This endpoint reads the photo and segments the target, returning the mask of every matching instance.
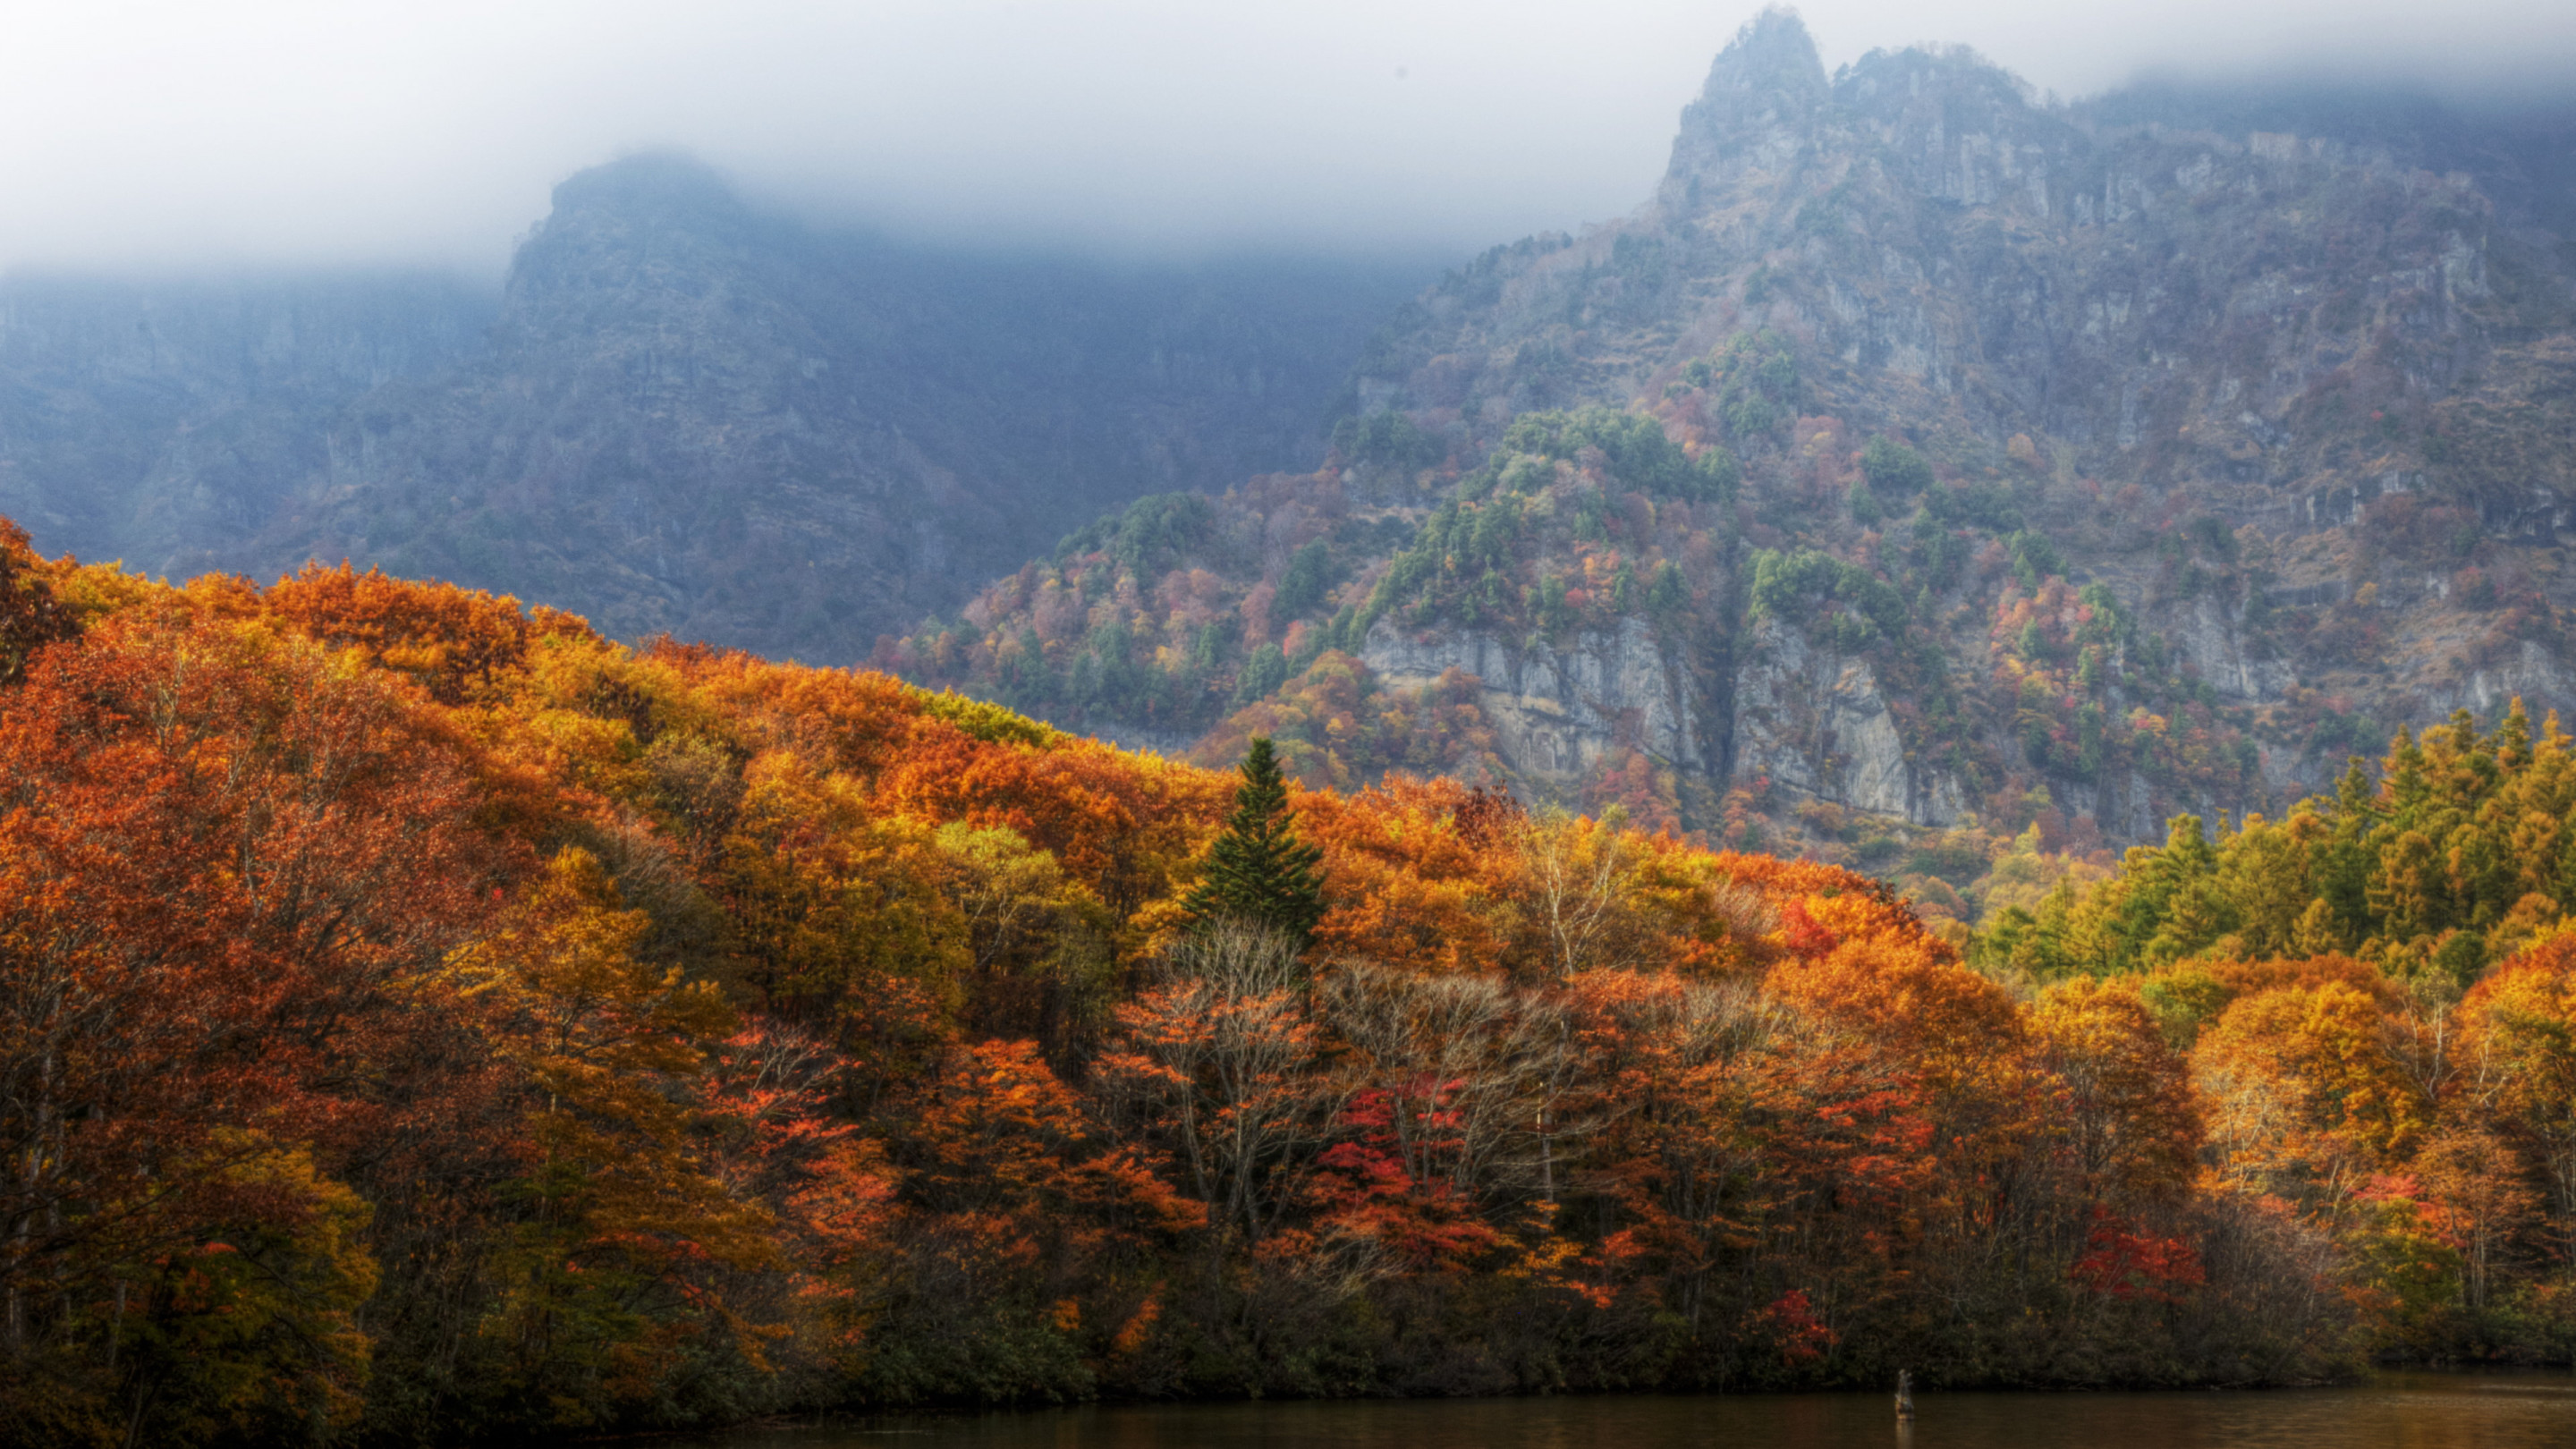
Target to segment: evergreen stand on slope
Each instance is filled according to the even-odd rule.
[[[1325,911],[1320,871],[1321,847],[1301,842],[1294,833],[1285,785],[1270,738],[1255,736],[1241,766],[1244,783],[1238,788],[1235,807],[1211,848],[1204,873],[1184,904],[1201,921],[1233,919],[1279,931],[1301,952]]]

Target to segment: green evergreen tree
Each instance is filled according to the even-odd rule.
[[[2333,935],[2345,941],[2360,941],[2375,928],[2367,899],[2367,884],[2375,863],[2380,815],[2375,791],[2362,758],[2351,756],[2339,785],[2330,836],[2316,845],[2311,874],[2317,891],[2332,913]]]
[[[2532,762],[2530,722],[2522,699],[2519,695],[2512,697],[2508,712],[2491,737],[2491,744],[2498,766],[2508,777],[2517,774]]]
[[[2407,728],[2401,725],[2393,739],[2382,769],[2385,792],[2389,802],[2389,815],[2401,827],[2410,827],[2418,823],[2418,817],[2431,803],[2432,787],[2426,776],[2424,753]]]
[[[1285,785],[1270,738],[1255,736],[1241,767],[1244,783],[1238,788],[1235,808],[1209,852],[1205,873],[1185,901],[1186,909],[1204,921],[1230,917],[1283,931],[1302,950],[1325,910],[1320,872],[1321,847],[1301,842],[1294,834]]]

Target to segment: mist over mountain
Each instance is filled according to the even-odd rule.
[[[645,0],[331,8],[253,0],[220,8],[138,0],[117,7],[38,7],[20,15],[0,78],[0,268],[435,263],[496,281],[509,249],[565,174],[645,145],[682,145],[798,215],[851,217],[948,242],[1089,245],[1171,257],[1215,246],[1429,247],[1446,254],[1624,212],[1660,168],[1676,108],[1752,6],[1689,0],[1599,0],[1577,18],[1546,0],[1308,0],[1300,5],[901,0],[838,7],[767,0],[713,8]],[[2531,0],[2456,0],[2434,12],[2405,0],[2169,0],[2154,6],[2074,7],[2031,0],[1808,0],[1802,8],[1828,70],[1879,46],[1963,42],[2044,90],[2094,96],[2151,72],[2265,82],[2339,76],[2410,84],[2454,100],[2563,94],[2576,72],[2576,11]]]
[[[1215,759],[1251,733],[1280,733],[1311,779],[1358,782],[1390,768],[1482,771],[1529,792],[1696,828],[1848,852],[1887,827],[1950,830],[1978,822],[2147,839],[2170,812],[2266,809],[2322,785],[2401,722],[2576,702],[2565,661],[2572,596],[2561,531],[2576,522],[2576,253],[2567,224],[2576,112],[2477,112],[2393,91],[2157,85],[2064,106],[1962,49],[1877,51],[1830,75],[1795,17],[1766,13],[1717,58],[1652,199],[1617,223],[1500,246],[1454,270],[1382,328],[1353,372],[1336,456],[1315,476],[1242,489],[1205,513],[1105,523],[1056,560],[992,587],[955,627],[916,636],[883,658],[1089,727],[1156,728]]]
[[[497,298],[458,282],[416,275],[126,285],[12,279],[0,298],[0,510],[26,520],[39,545],[182,575],[213,568],[269,577],[312,558],[445,576],[578,610],[621,637],[661,632],[842,663],[1099,511],[1142,492],[1214,485],[1264,468],[1312,464],[1328,399],[1359,340],[1421,276],[1406,265],[1291,256],[1142,265],[925,247],[809,225],[749,207],[713,171],[675,156],[642,156],[574,176],[519,251]]]

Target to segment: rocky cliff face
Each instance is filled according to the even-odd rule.
[[[1634,749],[1673,767],[1698,773],[1707,769],[1713,757],[1703,746],[1699,725],[1700,702],[1689,672],[1646,622],[1630,617],[1605,630],[1579,633],[1559,645],[1545,641],[1511,642],[1478,629],[1407,632],[1386,618],[1370,629],[1358,657],[1389,687],[1419,690],[1453,669],[1477,678],[1480,710],[1497,735],[1499,756],[1527,781],[1549,793],[1564,793],[1578,784],[1615,750]]]
[[[1916,743],[1906,741],[1869,662],[1811,642],[1797,626],[1768,618],[1750,630],[1744,657],[1733,683],[1731,778],[1754,788],[1776,787],[1804,797],[1939,828],[1956,824],[1967,811],[1959,780],[1918,762]]]
[[[1506,639],[1480,629],[1408,631],[1383,618],[1370,629],[1358,657],[1388,689],[1426,689],[1451,670],[1476,678],[1480,712],[1495,734],[1496,752],[1533,794],[1570,799],[1607,761],[1632,750],[1687,776],[1791,794],[1934,827],[1954,826],[1968,811],[1960,781],[1917,760],[1867,659],[1812,642],[1796,624],[1766,619],[1747,632],[1730,675],[1705,679],[1644,619],[1630,617],[1557,643]]]
[[[579,611],[622,637],[661,631],[820,662],[845,662],[1103,509],[1156,489],[1206,487],[1317,455],[1326,401],[1352,350],[1416,276],[1408,267],[1323,260],[1140,266],[944,251],[811,227],[749,207],[713,174],[685,161],[645,156],[573,177],[516,257],[498,299],[436,279],[362,279],[179,291],[101,285],[0,287],[0,374],[30,385],[0,403],[0,507],[26,519],[39,545],[188,571],[218,566],[271,576],[312,556],[450,578]]]

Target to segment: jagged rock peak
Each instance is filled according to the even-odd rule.
[[[1743,27],[1715,60],[1700,97],[1684,110],[1665,186],[1667,201],[1682,201],[1697,183],[1728,178],[1747,168],[1774,170],[1790,158],[1815,115],[1830,103],[1830,84],[1812,39],[1794,9],[1768,8]]]
[[[1716,58],[1702,96],[1703,103],[1722,96],[1775,91],[1796,94],[1821,93],[1828,82],[1812,38],[1795,8],[1772,6],[1744,25]]]
[[[1835,76],[1832,100],[1838,114],[1847,121],[1877,129],[1884,139],[1926,141],[1937,150],[1947,136],[1979,131],[2028,130],[2054,138],[2067,127],[2064,116],[2036,103],[2038,97],[2029,83],[1964,46],[1918,46],[1899,51],[1874,50]]]
[[[551,196],[555,216],[597,209],[635,216],[695,216],[739,213],[745,206],[729,180],[716,169],[684,152],[652,150],[587,168],[558,183]]]
[[[741,284],[765,221],[747,205],[724,174],[685,153],[656,150],[583,169],[555,186],[551,211],[514,254],[492,340],[505,352],[544,339],[586,352],[595,333],[645,315],[637,309],[670,306],[694,313],[710,290]]]

